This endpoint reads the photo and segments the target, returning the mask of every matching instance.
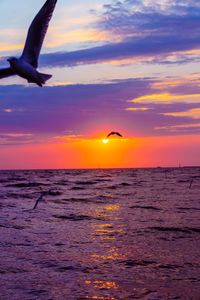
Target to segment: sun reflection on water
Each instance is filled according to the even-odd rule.
[[[116,260],[125,259],[126,256],[125,255],[120,253],[118,248],[117,247],[113,247],[109,249],[107,253],[105,253],[105,249],[103,249],[104,251],[104,253],[97,253],[91,254],[91,258],[100,262],[103,260]]]
[[[118,287],[118,286],[114,281],[110,281],[96,280],[87,280],[86,279],[85,284],[89,285],[93,285],[94,288],[103,289],[117,289]]]
[[[120,233],[124,233],[124,230],[122,229],[112,229],[114,230],[110,229],[96,229],[96,232],[103,234],[106,234],[117,233],[115,234]]]
[[[120,210],[121,206],[122,205],[116,204],[109,204],[111,205],[107,205],[103,206],[103,209],[110,211],[116,211]]]
[[[116,300],[116,298],[111,296],[112,297],[108,296],[87,296],[82,299],[90,299],[93,300],[91,299],[102,300]]]
[[[108,203],[103,205],[99,205],[94,211],[95,216],[102,220],[91,224],[92,233],[93,237],[93,241],[95,245],[94,250],[90,254],[90,259],[93,263],[97,264],[110,263],[115,263],[115,261],[122,260],[126,259],[126,255],[124,249],[120,245],[120,237],[126,233],[124,228],[124,224],[121,221],[122,216],[121,205],[117,203]],[[118,300],[115,297],[115,292],[119,290],[119,286],[116,282],[112,280],[114,278],[106,278],[109,280],[97,280],[91,277],[84,281],[86,291],[87,290],[91,290],[90,291],[91,296],[87,295],[86,299],[109,300]],[[106,295],[103,294],[106,293]]]
[[[124,259],[125,256],[119,248],[114,244],[119,238],[119,236],[126,234],[123,224],[124,223],[118,222],[121,218],[121,205],[117,203],[113,204],[107,204],[99,207],[95,209],[95,214],[101,217],[108,218],[109,221],[105,223],[100,223],[90,224],[93,232],[93,241],[100,246],[95,248],[98,249],[95,253],[91,253],[92,260],[97,261],[101,264],[101,261],[109,260],[109,261],[113,260]]]
[[[117,204],[106,204],[108,205],[104,205],[99,207],[95,209],[95,216],[96,218],[100,218],[107,219],[112,217],[112,220],[118,220],[120,219],[116,216],[113,215],[120,211],[121,207],[121,205]]]
[[[111,292],[112,290],[112,293],[119,288],[118,284],[114,281],[97,280],[93,280],[87,279],[89,280],[85,280],[85,282],[84,282],[86,286],[92,288],[94,294],[98,293],[98,290],[104,291],[106,290]],[[87,299],[112,300],[116,300],[116,298],[112,295],[113,296],[105,295],[93,295],[89,296],[84,297]]]

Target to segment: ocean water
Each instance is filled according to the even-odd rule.
[[[200,300],[200,168],[188,168],[123,169],[14,171],[0,171],[0,300],[31,300],[36,299],[47,300],[54,299],[81,300],[93,299],[102,300],[135,299],[154,300],[177,299]],[[49,191],[38,204],[35,210],[33,208],[36,200],[44,191]]]

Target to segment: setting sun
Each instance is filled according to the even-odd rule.
[[[105,144],[107,144],[109,141],[109,139],[104,139],[101,141]]]

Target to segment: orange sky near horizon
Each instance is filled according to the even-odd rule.
[[[80,139],[57,143],[9,146],[4,146],[0,148],[0,169],[45,169],[86,168],[120,168],[155,167],[159,166],[163,167],[170,166],[178,167],[180,162],[181,166],[188,165],[200,165],[200,157],[199,153],[200,145],[200,139],[196,136],[169,136],[165,137],[150,137],[122,139],[110,139],[108,144],[104,144],[101,139]]]
[[[200,12],[200,4],[196,1],[187,0],[181,1],[154,0],[126,1],[95,0],[75,1],[59,0],[56,5],[41,50],[38,71],[53,75],[42,89],[18,76],[12,76],[0,79],[0,169],[118,168],[196,165],[200,165],[200,79],[199,66],[200,44],[198,33],[200,21],[197,17]],[[24,45],[28,29],[34,17],[46,0],[19,0],[16,5],[13,1],[1,1],[0,38],[0,69],[9,67],[7,57],[14,56],[19,57]],[[124,139],[117,139],[113,135],[105,145],[101,140],[112,130],[121,132]],[[151,18],[152,12],[157,18]]]

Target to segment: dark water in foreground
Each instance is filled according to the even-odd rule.
[[[177,299],[200,300],[200,295],[200,217],[200,168],[191,168],[167,169],[152,169],[84,170],[28,171],[0,171],[0,300],[67,299],[95,299],[99,300],[136,299],[154,300]],[[45,201],[40,202],[35,210],[32,209],[41,192],[51,189],[49,196],[44,197]],[[190,189],[190,181],[193,176],[193,181]]]

